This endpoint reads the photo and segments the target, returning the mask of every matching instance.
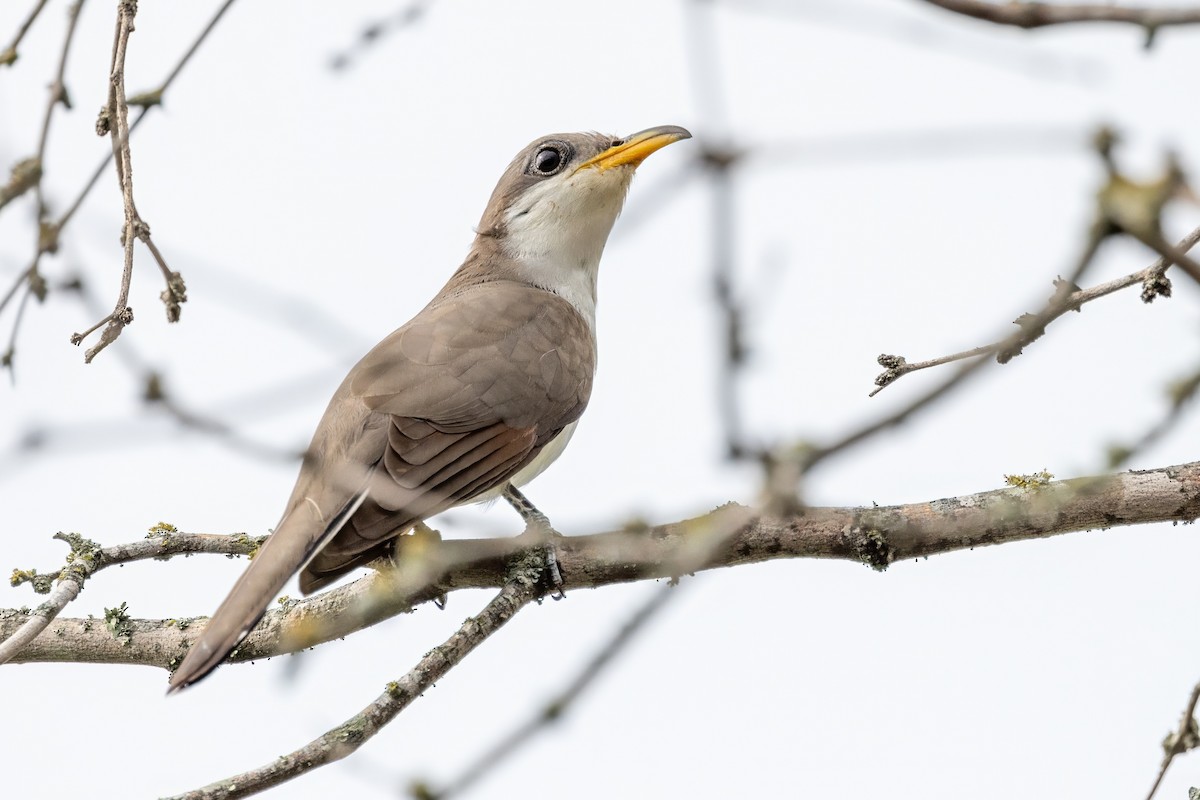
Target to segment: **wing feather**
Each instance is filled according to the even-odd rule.
[[[581,415],[590,394],[595,359],[591,329],[575,309],[556,295],[524,284],[498,281],[468,289],[427,308],[416,318],[383,341],[352,370],[342,388],[347,400],[359,403],[363,413],[387,421],[386,443],[375,455],[366,501],[305,568],[300,587],[307,593],[348,571],[387,552],[392,539],[417,522],[497,487],[537,456],[543,446]]]

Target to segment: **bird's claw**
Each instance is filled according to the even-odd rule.
[[[526,541],[530,552],[539,551],[542,563],[539,584],[548,584],[548,593],[553,600],[561,600],[566,596],[563,587],[564,583],[557,554],[557,540],[562,539],[562,535],[554,529],[543,514],[537,512],[528,519],[526,528],[517,539]]]

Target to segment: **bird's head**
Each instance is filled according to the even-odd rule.
[[[478,228],[479,236],[495,238],[508,256],[535,269],[581,269],[594,273],[607,238],[622,207],[635,169],[650,154],[668,144],[691,137],[689,131],[673,125],[648,129],[624,138],[594,133],[558,134],[542,137],[524,148],[508,167],[495,188]]]

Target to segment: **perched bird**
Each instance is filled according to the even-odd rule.
[[[542,516],[516,489],[542,472],[564,450],[589,399],[596,359],[595,314],[598,265],[609,233],[622,207],[636,167],[652,152],[691,135],[681,127],[664,125],[622,139],[588,132],[542,137],[521,151],[502,175],[485,210],[469,255],[434,299],[411,320],[374,347],[346,376],[318,425],[280,522],[212,617],[170,680],[170,692],[197,682],[217,666],[255,626],[276,594],[298,570],[301,592],[312,593],[359,566],[391,553],[396,538],[421,521],[452,507],[504,495],[528,522]]]

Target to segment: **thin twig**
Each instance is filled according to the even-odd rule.
[[[8,369],[11,381],[15,386],[15,369],[16,343],[22,320],[30,298],[34,293],[32,287],[28,286],[25,293],[18,304],[11,331],[8,347],[0,357],[0,368]]]
[[[136,0],[120,0],[113,48],[108,97],[97,127],[98,132],[110,136],[123,203],[124,225],[122,234],[123,266],[118,297],[112,313],[108,315],[99,341],[85,352],[85,363],[90,363],[96,355],[117,339],[126,326],[133,322],[132,309],[127,305],[132,277],[135,240],[140,237],[139,225],[140,221],[134,202],[131,152],[129,142],[128,102],[125,87],[125,61],[129,37],[135,28],[134,19],[137,9]],[[87,334],[72,335],[71,342],[78,345]]]
[[[17,280],[0,301],[1,314],[19,286],[29,283],[31,289],[39,279],[38,270],[41,255],[56,248],[56,241],[52,243],[47,241],[46,205],[44,197],[43,181],[45,174],[46,150],[54,110],[61,103],[66,109],[71,107],[69,96],[65,86],[65,71],[83,0],[78,0],[68,8],[68,22],[54,80],[49,87],[50,96],[45,108],[36,155],[21,164],[27,172],[27,179],[35,193],[37,219],[35,249],[35,255],[30,265],[18,275]],[[17,335],[17,326],[13,327],[12,338],[14,342]],[[38,299],[42,300],[42,293],[37,291]],[[0,208],[4,203],[4,198],[0,198]],[[14,167],[14,180],[17,171]]]
[[[1136,456],[1163,439],[1181,421],[1188,406],[1200,393],[1200,368],[1181,378],[1171,382],[1168,388],[1168,409],[1161,419],[1149,426],[1136,441],[1127,446],[1111,445],[1108,450],[1108,469],[1116,469],[1122,467]]]
[[[1184,255],[1200,241],[1200,227],[1196,227],[1177,244],[1167,249],[1171,256],[1164,255],[1148,267],[1119,278],[1086,289],[1078,289],[1070,293],[1057,308],[1053,316],[1047,316],[1040,328],[1041,333],[1052,322],[1069,311],[1076,310],[1095,300],[1136,285],[1143,285],[1143,300],[1148,303],[1158,296],[1170,294],[1170,286],[1163,278],[1165,270],[1182,259],[1195,263]],[[907,362],[901,356],[881,355],[877,361],[888,370],[876,378],[877,387],[868,396],[874,396],[901,377],[910,373],[970,358],[999,354],[1006,349],[1014,336],[1010,336],[982,346],[921,362]],[[1021,347],[1030,343],[1031,339],[1014,343]]]
[[[128,544],[104,547],[76,534],[57,533],[53,538],[65,542],[71,546],[65,565],[58,573],[39,573],[35,571],[15,570],[10,581],[13,587],[28,582],[38,591],[49,591],[51,581],[58,581],[50,597],[30,613],[28,619],[6,639],[0,641],[0,664],[6,663],[37,637],[80,592],[88,578],[106,567],[150,559],[164,559],[172,556],[204,552],[231,555],[246,555],[257,549],[262,540],[249,537],[244,534],[219,536],[200,534],[177,534],[172,527],[160,523],[146,539]]]
[[[164,95],[235,0],[225,0],[159,86],[152,91],[139,94],[135,99],[141,106],[137,115],[129,125],[125,136],[120,138],[116,144],[124,144],[133,131],[137,129],[151,109],[161,104]],[[18,284],[36,271],[41,254],[56,251],[62,230],[67,226],[104,173],[114,153],[108,152],[97,166],[66,210],[55,222],[41,225],[40,242],[33,264],[18,276]],[[171,275],[177,275],[165,267],[160,255],[155,258],[168,281],[167,291],[174,297],[179,294],[180,286],[172,286]],[[1,311],[15,291],[14,286],[0,302]],[[164,297],[168,310],[169,319],[172,312],[171,303]],[[99,325],[110,322],[106,317]]]
[[[432,0],[411,0],[407,4],[390,16],[369,24],[361,32],[356,43],[340,53],[333,56],[330,61],[330,69],[334,71],[343,71],[349,68],[355,59],[377,44],[390,34],[415,25],[423,20],[432,5]]]
[[[1069,278],[1056,280],[1056,291],[1042,311],[1033,315],[1025,315],[1019,322],[1019,330],[989,346],[988,352],[994,352],[1001,357],[1019,354],[1022,347],[1041,336],[1048,324],[1075,306],[1075,289],[1093,262],[1100,242],[1106,236],[1106,230],[1101,225],[1093,225],[1089,230],[1088,239]],[[806,449],[799,457],[802,473],[806,473],[820,462],[889,428],[901,424],[914,414],[940,399],[967,380],[990,360],[977,358],[960,367],[951,377],[895,412],[853,431],[830,444]]]
[[[143,399],[163,411],[184,428],[204,433],[224,442],[236,451],[270,460],[297,461],[303,457],[305,451],[289,448],[284,448],[256,441],[244,436],[229,424],[214,417],[206,416],[187,409],[167,390],[162,375],[152,370],[144,376]]]
[[[18,58],[17,48],[27,32],[47,3],[47,0],[38,0],[31,12],[18,29],[12,41],[4,50],[0,51],[0,66],[11,66]]]
[[[1147,233],[1142,231],[1134,230],[1128,230],[1129,234],[1159,254],[1168,266],[1173,265],[1185,272],[1193,281],[1200,285],[1200,264],[1189,256],[1187,252],[1191,245],[1181,246],[1172,245],[1157,231]]]
[[[84,0],[77,0],[68,9],[68,24],[54,80],[49,87],[50,97],[45,110],[39,139],[36,158],[44,176],[45,156],[53,113],[56,107],[60,104],[71,110],[71,102],[65,84],[65,75],[68,58]],[[39,225],[45,220],[45,208],[41,179],[35,187],[38,195],[38,219]]]
[[[145,98],[149,95],[156,99],[160,104],[162,97],[211,33],[217,24],[232,5],[235,0],[225,0],[168,74],[158,88],[149,93],[141,94],[138,98]],[[143,101],[143,108],[149,108],[151,104]]]
[[[706,145],[700,158],[709,175],[711,212],[708,228],[710,241],[712,288],[720,321],[720,356],[716,386],[717,406],[725,443],[726,458],[737,459],[744,457],[749,451],[744,439],[739,394],[739,381],[748,356],[744,335],[743,312],[736,287],[736,245],[737,223],[734,171],[742,151],[728,142],[728,113],[719,70],[717,29],[714,22],[712,4],[699,0],[692,0],[685,4],[686,41],[693,79],[692,85],[703,126],[709,133],[710,144]]]
[[[279,757],[260,767],[219,781],[202,788],[176,795],[172,800],[230,800],[255,794],[349,756],[375,735],[475,649],[533,600],[537,591],[538,572],[538,567],[521,570],[478,615],[470,618],[442,645],[431,650],[403,677],[387,685],[383,693],[357,714],[293,752]]]
[[[6,663],[41,634],[66,606],[77,597],[83,585],[77,580],[63,580],[54,588],[49,597],[30,612],[29,617],[19,628],[0,644],[0,664]]]
[[[138,128],[151,109],[161,105],[166,92],[203,43],[235,0],[225,0],[204,28],[168,74],[167,78],[155,89],[138,95],[141,107],[137,116],[129,126],[130,134]],[[67,225],[103,174],[113,156],[110,151],[101,161],[67,210],[57,221],[55,226],[56,233]]]
[[[1178,729],[1170,734],[1163,743],[1164,757],[1159,771],[1146,800],[1152,800],[1165,777],[1167,771],[1175,757],[1200,745],[1200,729],[1195,718],[1196,707],[1200,701],[1200,682],[1193,689],[1186,706]]]
[[[181,304],[187,300],[185,284],[180,273],[170,270],[157,246],[152,241],[150,228],[137,211],[133,193],[132,161],[129,140],[128,100],[125,89],[125,60],[129,35],[135,30],[133,22],[137,7],[135,0],[122,0],[118,7],[118,25],[114,44],[109,97],[98,124],[98,130],[110,134],[117,173],[122,194],[125,221],[122,238],[124,261],[118,297],[114,310],[108,317],[98,343],[85,352],[85,363],[90,363],[96,355],[117,339],[125,327],[133,321],[132,309],[128,305],[128,297],[131,286],[135,240],[141,240],[151,252],[163,275],[167,286],[161,297],[166,307],[168,322],[176,322],[180,319]],[[71,338],[72,343],[78,344],[88,335],[76,333]]]

